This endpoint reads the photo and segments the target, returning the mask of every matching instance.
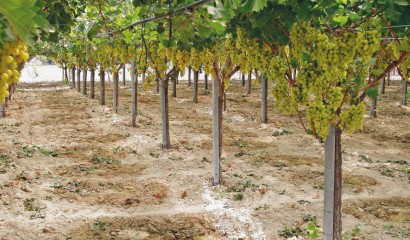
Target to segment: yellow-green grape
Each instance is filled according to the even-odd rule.
[[[18,83],[20,74],[20,71],[23,67],[25,62],[29,57],[27,53],[27,47],[23,43],[18,40],[11,42],[7,42],[3,45],[3,49],[0,49],[0,102],[4,103],[4,99],[10,95],[8,91],[8,86],[14,83]]]
[[[379,49],[381,36],[379,29],[375,29],[373,30],[361,32],[358,32],[356,38],[356,42],[357,52],[360,56],[364,64],[368,63],[368,62],[377,51]]]
[[[330,88],[327,95],[326,100],[328,108],[329,109],[333,112],[335,112],[340,108],[343,101],[343,95],[344,97],[342,90],[344,90],[340,87],[330,87]]]
[[[329,130],[330,124],[328,111],[326,111],[326,108],[322,102],[321,99],[317,98],[312,102],[308,105],[307,112],[307,118],[309,121],[309,127],[312,131],[317,133],[318,136],[322,139],[326,139]]]
[[[192,48],[190,54],[190,64],[194,71],[199,71],[202,64],[201,59],[201,53],[199,52],[194,48]]]
[[[357,105],[350,105],[348,109],[343,111],[340,116],[340,121],[339,126],[342,130],[346,130],[350,133],[352,133],[358,130],[362,130],[363,128],[363,123],[364,119],[363,117],[365,110],[365,105],[364,103],[360,103]]]

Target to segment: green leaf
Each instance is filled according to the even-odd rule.
[[[406,96],[407,99],[410,99],[410,93],[407,93]]]
[[[333,21],[334,21],[340,24],[340,26],[344,26],[347,22],[348,21],[348,17],[346,16],[340,16],[342,15],[333,17]]]
[[[297,15],[298,19],[303,21],[305,20],[309,20],[311,16],[312,11],[311,8],[310,1],[302,1],[300,4],[299,3],[295,9],[295,11]]]
[[[2,0],[0,3],[0,13],[3,15],[14,32],[21,37],[23,41],[28,41],[30,33],[35,26],[34,18],[36,15],[36,10],[37,10],[34,6],[34,0],[12,0],[6,1]]]
[[[358,236],[360,234],[361,230],[361,225],[356,225],[353,230],[354,231],[352,231],[355,236]]]
[[[242,11],[240,12],[247,13],[251,12],[255,3],[255,0],[248,0],[243,4],[242,5],[242,6],[240,10]]]
[[[209,21],[209,25],[213,28],[218,35],[220,35],[224,33],[226,28],[219,22]]]
[[[393,4],[401,5],[402,6],[406,6],[410,5],[410,1],[408,0],[392,0]]]
[[[371,71],[375,76],[379,76],[384,73],[384,69],[374,69]]]
[[[234,17],[234,13],[231,10],[218,7],[208,6],[207,9],[208,13],[214,16],[215,19],[218,19],[229,20]]]
[[[125,42],[128,44],[131,44],[133,39],[133,32],[130,30],[126,30],[121,34],[123,34]]]
[[[204,24],[201,24],[197,26],[198,33],[200,37],[205,38],[207,38],[211,36],[212,35],[212,31],[210,27],[208,25]]]
[[[377,97],[379,93],[378,87],[374,87],[376,88],[367,88],[365,91],[366,95],[373,99],[376,98],[377,98]]]
[[[410,48],[409,42],[407,41],[402,41],[398,47],[398,50],[401,51],[408,51]]]
[[[303,53],[301,57],[301,61],[304,62],[310,61],[310,57],[307,53]]]
[[[87,34],[87,38],[90,40],[91,40],[100,32],[101,26],[97,23],[95,24],[94,24],[88,32]]]
[[[257,12],[263,9],[267,6],[267,0],[259,0],[255,1],[255,2],[253,6],[252,11]]]
[[[296,59],[291,59],[290,64],[292,67],[293,68],[297,68],[298,67],[298,63]]]

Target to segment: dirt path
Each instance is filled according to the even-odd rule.
[[[228,93],[228,109],[224,117],[224,134],[223,173],[225,186],[212,187],[211,99],[208,92],[200,89],[199,104],[191,103],[191,89],[181,84],[178,89],[178,97],[170,99],[172,150],[164,151],[160,148],[161,132],[158,94],[151,91],[141,91],[139,98],[138,128],[129,128],[130,102],[130,88],[121,88],[119,114],[113,115],[109,106],[99,106],[97,100],[91,100],[57,82],[53,84],[22,85],[16,95],[7,118],[0,121],[0,238],[7,239],[282,239],[304,231],[307,221],[314,220],[321,224],[323,193],[323,146],[302,132],[297,120],[271,111],[269,124],[259,124],[259,91],[256,87],[252,95],[246,97],[244,88],[234,85],[232,93]],[[409,110],[396,105],[400,98],[399,86],[390,86],[380,101],[379,119],[366,119],[365,130],[355,135],[344,135],[344,173],[343,218],[344,228],[348,233],[359,223],[362,227],[360,239],[385,239],[410,236],[410,147]],[[106,103],[111,103],[110,87]]]

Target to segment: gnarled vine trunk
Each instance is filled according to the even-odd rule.
[[[194,71],[193,88],[193,101],[194,103],[198,103],[198,83],[199,71]]]
[[[82,89],[82,93],[83,95],[87,95],[87,85],[86,87],[87,81],[87,68],[85,65],[83,68],[83,76]]]
[[[248,79],[247,90],[247,94],[249,95],[251,94],[252,82],[251,77],[252,79],[252,70],[250,70],[248,74]]]
[[[95,68],[93,68],[95,67],[91,68],[90,75],[91,73],[90,80],[90,98],[93,99],[95,98]]]
[[[105,73],[104,69],[100,68],[100,91],[99,104],[101,105],[105,105]]]
[[[76,70],[74,66],[71,70],[72,84],[72,89],[76,89],[75,73],[75,69]]]
[[[80,79],[81,69],[80,67],[77,67],[77,91],[80,92],[81,92],[81,83]]]

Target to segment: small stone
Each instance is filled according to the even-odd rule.
[[[50,227],[47,227],[43,228],[42,232],[45,233],[50,233],[54,231],[54,228]]]

